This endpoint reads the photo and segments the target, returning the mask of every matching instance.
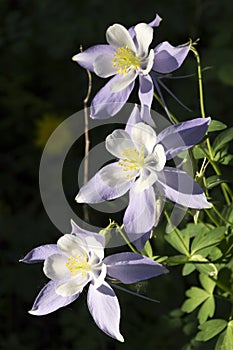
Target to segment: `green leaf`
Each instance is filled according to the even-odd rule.
[[[233,202],[230,206],[226,206],[222,211],[222,216],[226,218],[225,219],[233,223]],[[227,226],[229,225],[228,223]]]
[[[226,228],[227,227],[223,226],[212,230],[210,230],[207,232],[205,232],[199,231],[193,241],[191,247],[191,254],[193,254],[197,252],[202,249],[209,247],[216,244],[216,243],[220,242],[224,235]]]
[[[190,274],[196,269],[195,265],[191,263],[186,263],[188,264],[185,264],[182,270],[182,276],[186,276]]]
[[[227,329],[221,334],[220,335],[217,341],[215,348],[215,350],[229,350],[233,349],[233,321],[229,321],[231,322],[228,322]]]
[[[183,255],[175,255],[177,256],[172,256],[167,259],[166,262],[169,265],[178,265],[183,264],[187,262],[188,262],[188,260],[187,256]]]
[[[228,143],[233,140],[233,127],[231,127],[224,131],[219,134],[216,138],[213,144],[213,148],[214,154],[215,154],[224,146]]]
[[[221,332],[227,325],[227,321],[226,321],[222,319],[214,319],[206,322],[198,327],[200,330],[197,334],[195,339],[198,341],[207,341],[211,339]]]
[[[229,144],[227,144],[219,150],[214,156],[214,161],[220,163],[224,165],[232,165],[233,163],[233,156],[228,152]]]
[[[214,281],[205,274],[200,274],[199,278],[201,283],[201,284],[206,291],[210,294],[213,294],[214,289],[216,285]]]
[[[189,235],[189,237],[197,236],[195,235],[198,234],[201,229],[202,231],[203,232],[207,232],[212,228],[214,228],[214,226],[209,225],[209,227],[202,223],[194,224],[196,223],[189,223],[185,228],[181,230],[181,231],[184,236]]]
[[[211,120],[211,122],[208,129],[208,132],[211,132],[223,130],[227,128],[227,127],[228,126],[223,123],[217,120]]]
[[[153,257],[153,251],[150,243],[149,240],[148,240],[145,245],[143,251],[142,250],[143,255],[145,255],[151,258]]]
[[[200,147],[196,146],[195,146],[192,151],[193,155],[194,158],[196,159],[200,159],[205,158],[205,155]]]
[[[198,313],[198,319],[200,324],[203,324],[208,318],[209,317],[213,317],[215,309],[215,300],[213,296],[211,295],[203,304],[200,309]]]
[[[222,183],[226,182],[226,180],[222,179],[222,177],[217,175],[213,175],[206,179],[206,185],[207,189],[210,189],[215,187],[221,184]]]
[[[190,299],[185,300],[181,308],[182,311],[189,313],[196,309],[199,305],[203,303],[209,296],[209,294],[204,290],[197,287],[192,287],[186,292],[186,296]]]
[[[212,276],[217,275],[218,271],[216,267],[213,263],[210,263],[208,259],[204,258],[203,256],[199,254],[200,255],[194,255],[189,259],[192,261],[194,261],[199,262],[194,264],[196,269],[201,273],[210,275]]]
[[[165,235],[165,238],[168,243],[183,255],[189,256],[189,239],[190,239],[188,234],[183,234],[182,231],[181,231],[176,228],[176,229],[171,232],[170,233]]]

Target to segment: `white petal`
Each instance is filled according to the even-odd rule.
[[[164,148],[161,144],[157,144],[154,149],[152,155],[155,160],[156,160],[156,164],[154,164],[153,169],[157,171],[162,171],[166,163],[166,155],[164,149]]]
[[[128,172],[124,171],[122,166],[121,166],[117,163],[113,163],[116,164],[114,167],[107,166],[109,167],[105,167],[99,171],[99,176],[104,185],[111,188],[116,188],[116,189],[129,183],[130,181],[129,177],[127,177]],[[130,172],[130,176],[134,177],[137,175],[138,171],[134,172]]]
[[[55,254],[50,256],[45,260],[43,270],[46,276],[51,279],[54,280],[60,280],[62,279],[70,276],[70,272],[67,267],[66,264],[68,259],[69,258],[64,255],[59,254]]]
[[[150,26],[144,23],[140,23],[135,26],[134,30],[136,34],[136,38],[138,45],[138,54],[139,56],[143,56],[147,55],[149,47],[153,39],[153,28]]]
[[[113,61],[112,63],[113,57],[113,55],[105,55],[107,54],[98,56],[94,62],[93,67],[94,65],[94,72],[99,76],[105,78],[109,77],[116,74],[117,72],[117,68],[113,66]]]
[[[156,142],[156,134],[153,128],[148,125],[147,124],[141,122],[134,125],[131,130],[131,137],[135,145],[137,146],[138,150],[140,150],[142,145],[143,146],[144,146],[147,153],[147,154],[151,154],[153,150],[154,146]]]
[[[81,272],[79,275],[57,286],[55,290],[57,294],[62,296],[65,297],[69,297],[78,293],[82,292],[82,291],[86,284],[90,281],[90,277],[89,274],[83,275]]]
[[[135,148],[134,144],[131,139],[129,135],[125,130],[117,129],[111,134],[107,136],[105,144],[107,150],[117,158],[120,159],[124,158],[126,157],[122,155],[122,152],[125,152],[126,148]]]
[[[95,289],[96,287],[96,289],[100,287],[104,282],[107,272],[107,266],[103,263],[101,266],[101,270],[97,271],[99,273],[96,273],[96,271],[92,271],[93,273],[93,284]]]
[[[127,29],[123,26],[119,24],[114,24],[107,29],[106,34],[106,39],[109,44],[112,45],[117,48],[122,47],[128,46],[128,48],[135,52],[136,50],[135,45]]]
[[[154,62],[154,51],[152,48],[149,53],[149,56],[148,56],[144,66],[142,64],[141,67],[141,71],[143,75],[147,75],[152,69]]]
[[[118,79],[113,82],[112,83],[110,87],[110,91],[114,93],[114,92],[118,92],[124,89],[130,85],[136,78],[138,74],[138,73],[134,71],[130,71],[127,75],[120,75]]]
[[[58,248],[63,252],[67,254],[68,256],[76,254],[83,254],[84,252],[82,241],[75,236],[70,234],[66,234],[60,238],[57,243]]]
[[[87,251],[94,253],[98,258],[101,262],[104,257],[104,250],[103,246],[100,242],[95,239],[95,237],[88,236],[85,238],[86,246]]]
[[[119,331],[120,317],[120,308],[118,300],[114,292],[110,286],[105,282],[98,289],[94,288],[93,284],[90,284],[87,297],[87,301],[89,310],[95,322],[100,329],[108,335],[122,342],[125,341]]]
[[[155,172],[147,169],[143,169],[141,170],[141,174],[140,176],[135,183],[134,190],[136,192],[141,192],[145,190],[150,188],[157,180],[157,176]]]

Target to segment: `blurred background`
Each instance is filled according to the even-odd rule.
[[[0,348],[4,350],[72,350],[84,349],[89,350],[138,349],[144,346],[148,349],[171,350],[180,350],[188,339],[189,330],[185,325],[185,317],[181,317],[177,308],[183,303],[185,290],[190,282],[181,278],[179,268],[173,268],[168,276],[157,278],[152,281],[134,286],[141,293],[160,300],[160,304],[152,303],[117,291],[122,310],[121,328],[126,342],[121,344],[108,337],[97,328],[87,310],[85,293],[73,304],[50,315],[37,318],[28,314],[36,295],[46,282],[41,265],[23,265],[18,262],[31,248],[48,243],[55,243],[61,234],[49,220],[41,202],[38,181],[38,169],[43,148],[51,132],[66,118],[82,108],[87,86],[87,74],[70,58],[79,51],[80,44],[85,48],[98,43],[105,43],[105,32],[108,26],[114,23],[120,23],[127,27],[140,22],[150,22],[157,12],[163,19],[159,28],[155,29],[154,44],[167,40],[174,46],[200,38],[198,45],[204,71],[204,89],[207,114],[232,126],[233,46],[233,28],[232,23],[233,9],[232,0],[187,0],[183,1],[159,0],[127,0],[108,1],[98,0],[42,0],[0,0],[0,72],[1,153],[0,164],[1,169],[0,178],[1,185],[0,216],[1,233],[0,242],[1,281],[0,288]],[[193,111],[189,113],[164,93],[168,106],[181,121],[200,116],[198,101],[195,57],[190,54],[184,65],[175,75],[195,74],[189,78],[164,80],[165,84]],[[73,201],[77,188],[75,168],[83,155],[84,147],[82,141],[69,158],[67,175],[70,180],[67,189],[69,199]],[[164,254],[163,225],[156,231],[157,237],[155,249],[159,254]],[[92,97],[106,81],[93,77]],[[155,103],[153,107],[161,113],[160,107]],[[129,101],[135,101],[136,95]]]

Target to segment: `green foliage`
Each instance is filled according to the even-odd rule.
[[[223,130],[227,128],[227,125],[223,123],[222,122],[217,120],[211,119],[211,122],[208,129],[208,132],[211,132]]]
[[[105,1],[89,0],[84,2],[75,0],[57,0],[55,6],[53,1],[1,0],[0,5],[1,18],[0,57],[2,70],[0,91],[1,119],[1,200],[0,204],[1,258],[0,316],[2,320],[0,327],[0,348],[4,350],[60,350],[84,348],[88,350],[109,349],[114,350],[147,348],[165,350],[229,350],[233,348],[232,322],[230,312],[232,306],[233,266],[233,204],[227,205],[221,188],[226,179],[230,185],[233,161],[232,150],[232,128],[226,129],[226,125],[232,125],[232,63],[233,59],[232,38],[232,4],[230,0],[198,1],[173,2],[166,0],[135,5],[132,1],[122,1],[112,2],[110,7]],[[83,107],[83,99],[86,93],[86,74],[70,58],[78,52],[80,43],[85,47],[105,41],[104,33],[107,26],[115,22],[130,26],[138,22],[152,19],[156,11],[163,17],[161,28],[156,31],[156,43],[167,39],[173,44],[187,41],[189,37],[201,39],[197,47],[201,55],[202,67],[212,66],[207,70],[203,69],[204,89],[207,93],[208,114],[220,120],[212,120],[208,131],[210,140],[214,145],[213,162],[219,166],[220,174],[216,174],[209,163],[200,178],[200,185],[208,190],[209,197],[222,217],[213,210],[187,213],[179,229],[173,231],[164,239],[163,221],[156,229],[156,239],[146,244],[144,253],[148,256],[157,256],[164,260],[171,272],[164,278],[150,283],[147,291],[151,297],[162,301],[156,308],[146,301],[140,301],[119,291],[122,314],[122,328],[128,341],[124,344],[118,344],[100,332],[92,321],[82,297],[67,308],[42,318],[35,318],[27,313],[35,296],[46,281],[41,278],[41,266],[25,267],[18,264],[19,259],[34,246],[55,241],[60,234],[49,221],[42,206],[38,186],[38,171],[41,153],[37,146],[39,136],[44,136],[41,145],[45,142],[47,135],[38,135],[38,125],[47,130],[45,115],[66,117]],[[168,104],[174,114],[182,121],[200,116],[195,77],[179,80],[167,79],[166,84],[193,112],[189,113],[166,96]],[[205,141],[193,148],[193,171],[199,170],[205,157],[210,155],[207,145]],[[187,63],[177,75],[195,74],[196,68],[194,60],[190,54]],[[195,292],[199,295],[200,304],[187,314],[179,309],[187,289],[188,311],[195,307]],[[69,192],[74,198],[77,183],[75,178],[69,185]],[[96,78],[92,93],[92,98],[103,82]],[[76,164],[69,168],[70,179],[76,172]],[[197,328],[197,322],[201,323],[196,339],[193,338]],[[100,213],[91,216],[101,223]],[[74,162],[82,156],[77,149]],[[159,106],[155,101],[154,108],[159,111]],[[200,275],[200,283],[197,287],[197,280]],[[214,312],[214,301],[217,306]]]
[[[227,144],[231,141],[233,140],[233,128],[228,128],[228,129],[220,133],[215,139],[213,143],[213,150],[216,155],[219,150],[220,150]]]
[[[189,313],[195,310],[198,306],[202,305],[198,313],[198,319],[200,324],[202,324],[206,321],[208,317],[212,317],[214,315],[215,307],[215,302],[214,298],[213,293],[215,286],[215,282],[212,281],[207,275],[201,274],[200,275],[200,281],[203,288],[203,289],[196,287],[192,287],[185,293],[188,298],[183,304],[181,308],[182,311]]]
[[[201,330],[197,333],[196,338],[196,340],[201,341],[207,341],[214,337],[221,332],[227,327],[227,321],[226,321],[222,319],[214,319],[206,322],[198,327]]]
[[[231,322],[228,322],[227,328],[219,337],[216,344],[215,349],[216,350],[228,350],[233,348],[233,321],[229,321]]]

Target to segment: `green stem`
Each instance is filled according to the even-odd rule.
[[[220,185],[226,201],[227,205],[229,205],[231,204],[231,200],[229,199],[232,198],[233,198],[233,196],[232,192],[230,188],[226,183],[223,183]],[[201,147],[202,152],[205,154],[209,161],[217,176],[222,176],[222,174],[218,166],[214,160],[215,159],[211,159],[211,156],[207,153],[205,149]],[[229,197],[230,195],[230,198]]]
[[[202,71],[201,66],[200,57],[197,51],[194,47],[195,46],[191,46],[191,51],[194,53],[197,63],[198,77],[199,89],[200,107],[202,119],[206,117],[205,113],[204,102],[203,88],[202,77]],[[206,141],[209,153],[209,157],[208,158],[211,164],[217,175],[222,175],[220,170],[217,164],[215,163],[214,158],[213,150],[212,149],[209,138],[207,138]],[[229,190],[226,189],[230,187],[226,184],[222,182],[221,187],[222,191],[226,201],[227,205],[228,205],[232,204],[228,196]]]
[[[233,222],[230,221],[223,217],[222,215],[214,205],[212,207],[215,212],[218,216],[220,218],[225,222],[231,224],[229,225],[233,225]]]
[[[121,227],[117,224],[116,223],[116,227],[118,231],[126,243],[133,252],[137,254],[140,254],[140,252],[135,249],[137,248],[134,248],[134,247],[130,242],[129,240],[124,233],[122,229],[122,227]]]
[[[215,225],[217,227],[221,226],[220,225],[220,224],[213,216],[208,209],[205,209],[205,211],[207,215],[210,219]]]

